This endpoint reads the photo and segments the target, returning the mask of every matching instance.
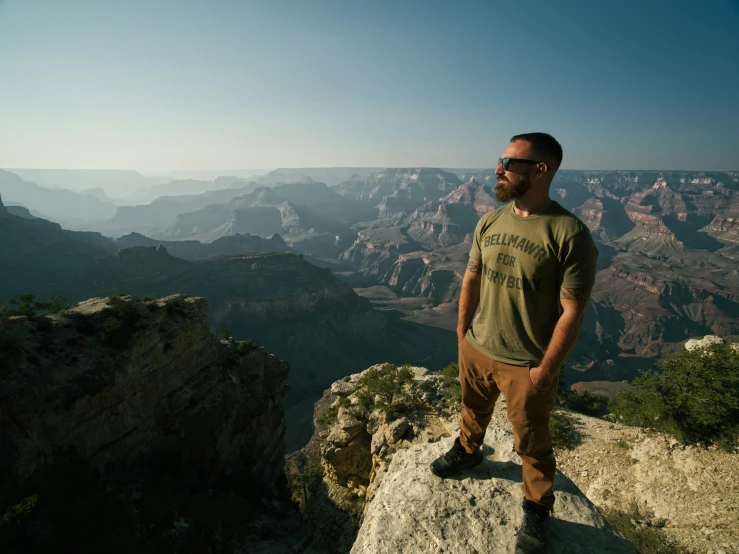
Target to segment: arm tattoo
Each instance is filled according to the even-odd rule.
[[[470,260],[467,266],[467,268],[470,272],[478,274],[482,274],[482,267],[483,265],[481,261],[478,261]]]
[[[591,289],[587,288],[561,288],[560,293],[560,298],[564,299],[582,301],[587,301],[590,297]]]

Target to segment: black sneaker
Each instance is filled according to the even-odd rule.
[[[461,445],[459,437],[457,437],[451,449],[446,453],[435,460],[430,466],[432,473],[440,477],[446,477],[454,475],[466,468],[478,465],[483,461],[483,455],[480,449],[469,455]]]
[[[515,554],[539,554],[547,552],[548,532],[549,531],[547,521],[549,517],[549,511],[546,507],[524,499],[523,506],[524,516],[522,525],[518,533],[515,550]]]

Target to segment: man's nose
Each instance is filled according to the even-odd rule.
[[[505,171],[502,164],[498,164],[496,168],[495,173],[497,175],[501,175],[505,174]]]

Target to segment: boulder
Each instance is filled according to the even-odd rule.
[[[716,335],[707,335],[700,339],[690,339],[685,343],[685,347],[688,351],[692,351],[698,348],[708,348],[715,344],[725,344],[727,341],[721,337]],[[731,349],[739,350],[739,343],[730,342]]]

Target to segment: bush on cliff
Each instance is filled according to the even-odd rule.
[[[101,331],[103,342],[108,346],[115,349],[124,349],[130,342],[136,326],[142,317],[137,307],[135,302],[123,300],[120,296],[111,296],[108,300],[108,304],[110,308],[108,317],[103,322]]]
[[[315,420],[318,425],[326,426],[331,425],[337,418],[338,410],[338,406],[331,406],[326,410]]]
[[[36,301],[36,294],[23,294],[9,300],[4,306],[0,306],[0,316],[10,317],[17,316],[24,316],[30,319],[40,315],[51,313],[58,313],[68,308],[67,302],[67,298],[63,296],[53,296],[45,301]]]
[[[461,386],[459,380],[459,368],[457,363],[453,362],[442,369],[442,374],[443,382],[446,388],[444,393],[444,397],[448,407],[453,407],[459,405],[462,397]]]
[[[22,544],[24,532],[24,527],[29,520],[32,513],[38,502],[38,495],[32,495],[9,507],[0,519],[0,545],[5,544],[11,548],[15,545]]]
[[[561,411],[553,410],[550,415],[550,420],[549,424],[552,443],[553,447],[561,449],[571,449],[580,444],[582,437],[575,425],[575,421],[572,417]]]
[[[249,339],[244,341],[237,341],[236,344],[237,351],[241,354],[248,354],[259,348],[258,343],[253,339]]]
[[[586,391],[579,393],[571,389],[569,385],[565,382],[567,378],[564,368],[560,368],[559,385],[557,393],[556,402],[558,406],[590,416],[597,417],[603,414],[607,406],[608,400],[605,396],[593,394]]]
[[[293,477],[291,483],[289,477],[289,486],[292,491],[299,490],[303,496],[300,503],[300,509],[304,512],[307,507],[309,502],[316,492],[317,487],[322,484],[324,472],[323,468],[319,466],[304,471]]]
[[[717,443],[729,451],[735,448],[739,439],[739,352],[727,344],[715,344],[706,349],[684,350],[672,357],[656,362],[660,372],[650,370],[633,381],[637,392],[623,392],[611,398],[609,407],[619,420],[630,425],[655,428],[671,435],[685,443]]]
[[[388,418],[394,417],[403,406],[410,400],[407,389],[414,382],[414,375],[407,365],[399,367],[392,364],[385,364],[379,367],[373,367],[366,371],[360,380],[360,385],[356,393],[361,407],[368,411],[379,409],[383,410]],[[396,403],[397,399],[402,401]]]

